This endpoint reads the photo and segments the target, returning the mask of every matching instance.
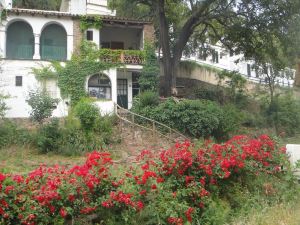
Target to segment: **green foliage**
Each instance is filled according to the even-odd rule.
[[[7,18],[7,10],[5,9],[1,9],[0,12],[1,17],[0,18],[0,22],[3,21],[5,21]]]
[[[61,91],[62,97],[67,98],[68,96],[71,100],[71,104],[74,105],[82,98],[87,96],[86,87],[86,81],[87,77],[100,73],[111,68],[116,68],[122,66],[121,55],[133,55],[138,56],[143,60],[145,56],[143,51],[131,50],[124,50],[98,49],[95,43],[86,41],[81,44],[79,53],[73,55],[70,61],[68,61],[63,65],[54,61],[50,67],[34,70],[33,69],[34,74],[41,80],[50,79],[57,77],[59,87]]]
[[[37,90],[33,90],[29,92],[29,96],[27,100],[25,101],[31,106],[32,110],[30,114],[32,120],[36,122],[41,123],[46,119],[50,117],[51,117],[52,113],[54,109],[58,103],[58,99],[54,99],[45,91]]]
[[[193,92],[194,97],[197,99],[201,99],[213,101],[217,102],[221,104],[225,104],[227,101],[227,97],[224,88],[219,88],[215,86],[212,85],[208,87],[203,86],[196,88]]]
[[[284,94],[275,96],[274,100],[272,104],[270,104],[269,99],[265,99],[263,103],[262,108],[264,114],[269,124],[273,124],[276,129],[277,134],[285,134],[288,136],[292,136],[300,130],[300,105],[299,101],[295,99],[291,93]]]
[[[143,92],[139,95],[137,100],[139,101],[139,107],[144,108],[142,107],[153,106],[157,106],[159,103],[159,97],[157,93],[155,92],[150,91],[146,91],[144,92]]]
[[[170,99],[156,106],[148,106],[144,107],[137,102],[133,109],[135,112],[165,124],[187,135],[198,138],[201,137],[208,137],[212,136],[218,139],[226,139],[230,133],[235,131],[239,128],[241,120],[241,115],[235,107],[231,106],[222,107],[214,102],[202,100],[184,100],[177,103]]]
[[[57,79],[57,75],[53,70],[55,69],[52,67],[46,66],[42,66],[42,68],[32,68],[32,71],[35,75],[37,79],[37,80],[42,81],[46,80],[47,79]]]
[[[0,149],[4,147],[10,146],[13,145],[23,145],[32,143],[33,139],[31,134],[25,129],[20,127],[15,123],[9,120],[5,119],[4,120],[0,120]]]
[[[36,9],[45,10],[52,10],[59,11],[61,3],[61,0],[23,0],[13,0],[13,6],[16,8]]]
[[[5,99],[9,98],[7,97],[9,96],[3,95],[0,93],[0,118],[4,117],[6,110],[8,110],[7,104],[5,103]]]
[[[81,127],[82,127],[84,131],[88,132],[93,130],[95,128],[96,120],[100,118],[100,112],[98,107],[96,106],[90,101],[86,99],[81,99],[76,105],[73,110],[75,115],[80,121]]]
[[[40,127],[36,136],[36,145],[38,149],[41,153],[46,153],[56,151],[60,146],[59,140],[60,140],[62,132],[61,131],[59,127],[59,120],[57,119],[52,119],[50,123],[45,124],[44,126]]]
[[[75,116],[72,111],[65,119],[61,124],[57,119],[50,120],[52,121],[41,126],[38,131],[35,135],[35,145],[41,153],[48,153],[50,152],[69,156],[76,155],[81,155],[87,152],[95,150],[100,150],[112,142],[112,126],[113,122],[112,118],[107,116],[103,117],[98,116],[93,125],[93,130],[86,130],[82,127],[80,119]]]
[[[100,16],[88,16],[84,15],[86,16],[81,16],[80,19],[80,27],[81,31],[85,31],[90,28],[101,29],[101,28],[103,24],[102,20]]]
[[[146,43],[145,46],[145,60],[139,81],[140,87],[142,92],[145,91],[150,91],[157,92],[158,90],[158,86],[160,69],[159,65],[158,60],[155,53],[155,47],[150,44]]]
[[[222,72],[217,73],[218,78],[220,83],[225,81],[227,83],[228,87],[228,88],[225,89],[230,100],[236,104],[240,104],[246,97],[245,92],[245,87],[247,80],[239,73],[235,71],[231,72],[226,70],[220,71]]]

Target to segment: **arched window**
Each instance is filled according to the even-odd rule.
[[[105,75],[100,73],[100,74],[93,75],[88,81],[88,91],[90,96],[99,99],[111,99],[111,83],[109,78]]]
[[[9,25],[7,29],[6,50],[6,57],[9,59],[33,59],[34,49],[34,37],[32,27],[27,23],[23,21],[16,21]]]
[[[64,28],[59,25],[55,24],[51,24],[46,27],[43,30],[41,35],[40,46],[41,59],[46,60],[52,60],[65,61],[67,58],[67,34]]]

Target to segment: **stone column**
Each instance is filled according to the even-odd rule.
[[[98,47],[99,49],[100,47],[100,33],[99,29],[91,29],[93,32],[93,41]]]
[[[73,52],[74,51],[73,47],[74,49],[74,42],[73,44],[74,38],[74,36],[72,35],[68,35],[67,38],[67,60],[70,60]]]
[[[6,56],[6,33],[5,28],[4,26],[0,28],[0,58],[5,58]]]
[[[34,34],[35,41],[34,42],[34,52],[33,59],[37,59],[37,60],[41,59],[40,50],[40,34]]]

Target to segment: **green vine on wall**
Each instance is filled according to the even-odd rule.
[[[59,62],[51,62],[50,66],[43,66],[39,68],[33,68],[32,71],[36,78],[45,85],[45,81],[53,79],[56,79],[61,92],[62,98],[70,98],[72,104],[76,104],[82,97],[87,97],[86,84],[88,76],[99,74],[106,70],[113,68],[119,68],[125,65],[126,62],[122,59],[126,56],[138,57],[141,63],[145,62],[146,56],[145,51],[135,50],[121,50],[103,49],[99,49],[95,43],[88,41],[83,41],[80,46],[78,53],[72,55],[72,59],[63,63]]]
[[[8,13],[6,9],[2,9],[1,11],[0,9],[0,22],[5,21],[7,19]]]
[[[83,32],[90,28],[101,29],[101,28],[103,24],[103,22],[100,16],[92,16],[94,17],[88,16],[81,16],[80,19],[80,28],[82,32]]]
[[[40,69],[33,69],[33,72],[39,81],[44,81],[48,79],[52,79],[56,77],[61,93],[62,98],[70,98],[72,105],[76,104],[80,99],[87,96],[86,87],[85,87],[87,78],[89,75],[93,75],[102,72],[111,68],[116,68],[121,66],[122,64],[118,62],[106,62],[102,60],[99,60],[100,55],[99,51],[100,51],[94,43],[85,41],[81,44],[79,53],[72,56],[71,60],[64,63],[54,62],[48,67],[44,67]]]

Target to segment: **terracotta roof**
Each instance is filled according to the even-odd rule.
[[[75,18],[79,18],[83,15],[76,14],[72,14],[68,12],[52,11],[40,10],[32,9],[28,9],[14,8],[6,11],[9,12],[16,14],[21,14],[38,15],[49,16],[66,17]],[[118,17],[114,16],[100,15],[100,16],[101,17],[104,22],[110,22],[134,24],[151,24],[151,21],[133,19],[129,18]],[[99,15],[87,15],[87,17],[93,19],[94,17]]]

